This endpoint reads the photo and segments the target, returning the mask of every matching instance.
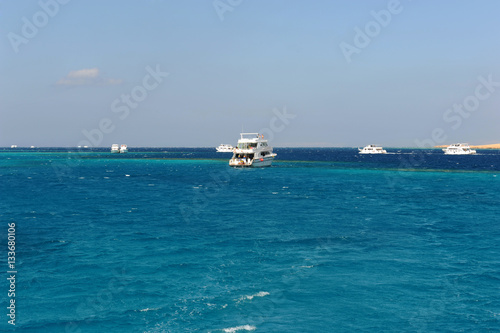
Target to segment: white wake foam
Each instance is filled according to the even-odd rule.
[[[251,300],[255,297],[263,297],[269,295],[269,292],[268,292],[261,291],[257,293],[252,295],[247,295],[243,296],[238,300],[240,301],[247,300]]]
[[[255,297],[263,297],[269,295],[269,292],[264,292],[262,291],[258,293],[250,296],[246,296],[248,300],[249,298],[250,300],[254,298]]]
[[[160,308],[145,308],[147,309],[143,309],[139,310],[140,312],[155,311],[159,309]]]
[[[229,333],[233,333],[241,330],[252,331],[256,329],[256,327],[255,326],[247,325],[242,325],[244,326],[240,326],[228,328],[223,329],[223,331]]]

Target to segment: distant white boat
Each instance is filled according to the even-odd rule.
[[[120,146],[120,153],[127,153],[128,151],[127,145],[123,144]]]
[[[17,145],[11,145],[11,148],[17,148]]]
[[[234,147],[230,145],[226,144],[222,144],[216,148],[216,151],[219,152],[233,152]]]
[[[111,153],[120,153],[119,145],[117,144],[113,144],[111,147]]]
[[[34,146],[30,146],[31,149],[32,147],[32,149],[36,147]]]
[[[367,146],[366,146],[362,149],[358,148],[359,152],[359,154],[385,154],[388,152],[382,148],[382,147],[374,145],[369,145]]]
[[[264,139],[263,135],[259,135],[259,133],[241,133],[236,147],[233,151],[233,155],[229,162],[229,165],[235,167],[259,167],[270,166],[276,155],[273,151],[273,148],[268,145],[268,141]]]
[[[467,155],[476,154],[476,150],[472,150],[468,144],[466,143],[457,143],[451,145],[444,149],[442,149],[446,155]]]

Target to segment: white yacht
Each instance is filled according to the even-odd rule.
[[[117,144],[113,144],[111,147],[111,153],[118,153],[120,152],[119,145]]]
[[[442,149],[446,155],[465,155],[476,154],[476,150],[472,150],[468,144],[466,143],[457,143],[451,145],[444,149]]]
[[[367,145],[362,149],[358,148],[359,152],[359,154],[385,154],[388,152],[382,148],[382,147],[374,145]]]
[[[233,155],[229,162],[229,165],[235,167],[259,167],[270,166],[276,155],[273,151],[273,148],[268,145],[268,141],[264,140],[264,136],[257,133],[241,133],[236,147],[233,151]]]
[[[230,145],[226,144],[222,144],[216,148],[216,151],[219,152],[233,152],[234,147]]]
[[[17,148],[17,145],[11,145],[11,148]]]
[[[128,151],[127,145],[123,144],[121,144],[120,149],[120,153],[127,153]]]

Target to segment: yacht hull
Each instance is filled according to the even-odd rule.
[[[388,153],[384,150],[383,152],[364,152],[360,151],[359,154],[386,154]]]
[[[270,156],[272,157],[266,157],[259,159],[254,159],[253,164],[252,162],[252,167],[264,167],[271,166],[272,163],[274,159],[274,156]]]
[[[449,152],[445,151],[444,154],[447,155],[473,155],[477,153],[475,151],[469,152]]]
[[[274,159],[274,156],[265,156],[267,157],[260,158],[256,158],[252,160],[248,161],[241,159],[234,158],[229,161],[229,165],[232,167],[251,167],[255,168],[262,167],[266,167],[271,166]]]

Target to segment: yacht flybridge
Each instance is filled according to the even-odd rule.
[[[444,149],[443,150],[446,155],[465,155],[476,154],[476,150],[472,150],[468,144],[466,143],[457,143],[451,145]]]
[[[235,167],[259,167],[270,166],[276,154],[273,152],[273,148],[268,145],[268,141],[264,139],[264,136],[257,133],[241,133],[236,147],[233,151],[233,155],[229,162],[229,165]]]
[[[370,145],[366,146],[362,149],[358,148],[359,152],[359,154],[386,154],[387,152],[387,151],[383,149],[384,148],[374,145]]]

